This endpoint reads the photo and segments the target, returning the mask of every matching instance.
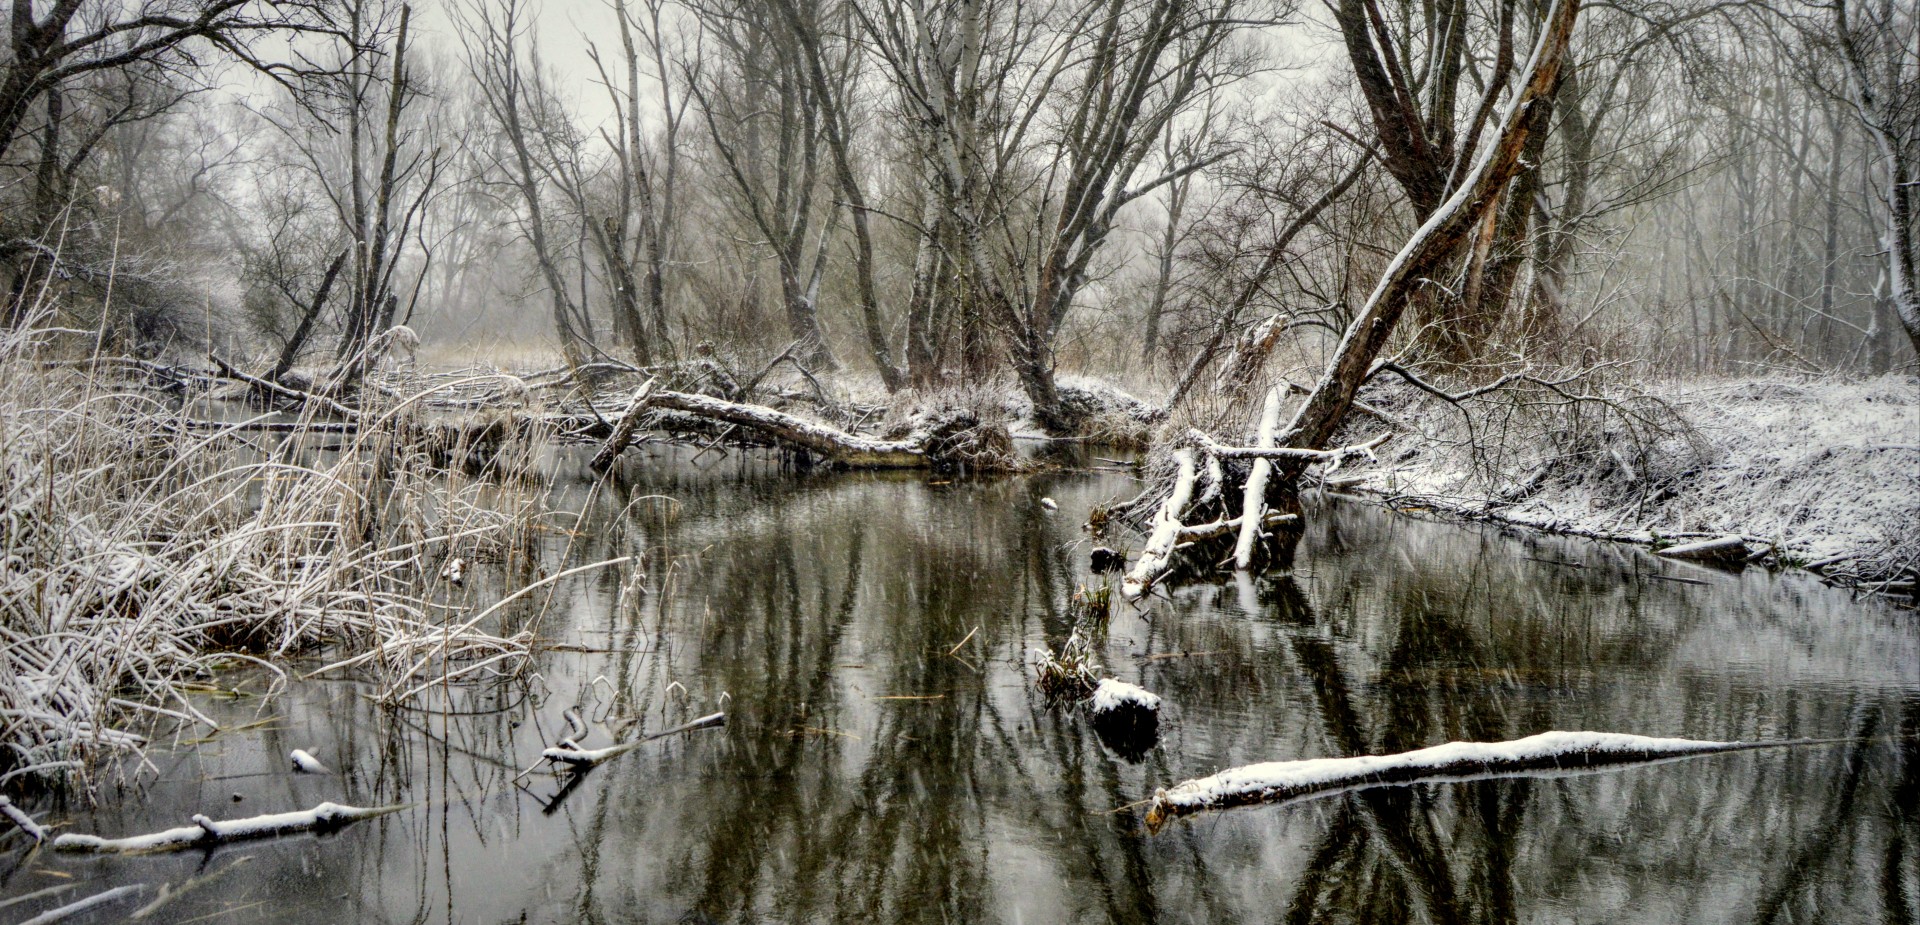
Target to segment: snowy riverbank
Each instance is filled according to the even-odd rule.
[[[1495,470],[1463,449],[1457,411],[1434,399],[1407,401],[1391,409],[1396,420],[1414,422],[1422,433],[1399,435],[1377,461],[1342,474],[1365,476],[1352,488],[1385,497],[1402,509],[1420,508],[1560,532],[1656,545],[1701,535],[1740,534],[1784,564],[1808,567],[1842,582],[1909,590],[1920,563],[1920,380],[1897,375],[1854,382],[1797,382],[1780,379],[1724,381],[1660,387],[1659,393],[1685,427],[1650,443],[1621,429],[1605,431],[1584,452],[1568,453],[1563,447],[1517,452]]]

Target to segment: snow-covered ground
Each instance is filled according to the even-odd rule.
[[[1468,454],[1451,443],[1459,431],[1445,422],[1459,413],[1432,399],[1393,410],[1432,429],[1426,438],[1402,434],[1375,462],[1354,470],[1366,477],[1357,487],[1413,505],[1555,531],[1657,544],[1699,535],[1740,534],[1757,545],[1771,544],[1783,563],[1813,566],[1838,579],[1865,582],[1910,581],[1920,563],[1920,379],[1891,375],[1855,382],[1798,382],[1781,379],[1724,381],[1644,388],[1662,397],[1691,433],[1661,439],[1651,446],[1615,429],[1600,439],[1608,449],[1580,454],[1523,448],[1496,473],[1470,465]]]

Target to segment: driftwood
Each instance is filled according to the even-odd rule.
[[[216,821],[198,813],[190,818],[194,824],[145,835],[114,839],[82,834],[62,834],[53,840],[54,850],[65,852],[103,854],[139,854],[175,851],[311,831],[333,831],[359,821],[401,811],[405,805],[363,808],[324,802],[309,810],[265,815],[236,820]]]
[[[986,469],[1012,465],[1003,448],[1011,443],[1002,427],[981,423],[968,412],[952,411],[924,416],[901,436],[890,439],[862,435],[764,406],[731,401],[699,394],[653,389],[651,382],[640,389],[592,462],[597,471],[605,471],[629,443],[648,412],[664,410],[747,430],[785,446],[806,451],[836,466],[863,469],[907,469],[965,465]]]
[[[1746,561],[1750,554],[1744,539],[1736,534],[1678,545],[1656,550],[1657,555],[1668,558],[1713,563],[1736,564]]]
[[[1146,824],[1156,830],[1172,818],[1205,810],[1297,800],[1370,787],[1477,778],[1482,776],[1531,772],[1551,772],[1641,764],[1738,751],[1829,743],[1834,740],[1796,740],[1780,742],[1720,742],[1593,732],[1547,732],[1512,741],[1494,743],[1456,742],[1398,754],[1272,762],[1231,769],[1156,791],[1150,802]]]
[[[671,735],[697,730],[725,726],[726,713],[718,712],[637,739],[598,749],[581,749],[571,737],[561,741],[557,746],[546,749],[541,753],[542,759],[566,765],[577,772],[583,772],[634,750],[646,743]]]

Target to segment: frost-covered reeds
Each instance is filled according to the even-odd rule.
[[[517,670],[529,650],[530,634],[502,629],[500,618],[480,622],[449,596],[438,565],[452,555],[485,562],[515,547],[541,498],[528,480],[466,478],[437,461],[470,456],[422,419],[417,395],[371,395],[352,421],[332,421],[325,431],[261,427],[261,414],[241,405],[163,393],[142,378],[158,369],[55,352],[54,342],[77,334],[30,326],[0,334],[0,788],[85,778],[107,755],[137,756],[156,724],[212,724],[194,705],[184,688],[233,661],[255,662],[284,677],[275,658],[322,645],[367,658],[356,664],[396,698],[418,694],[424,681]],[[510,440],[490,448],[494,468],[510,472],[532,467],[533,448]]]

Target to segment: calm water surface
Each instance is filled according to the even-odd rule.
[[[1804,578],[1722,574],[1658,561],[1636,550],[1407,519],[1350,501],[1315,507],[1294,571],[1248,583],[1183,587],[1138,609],[1118,605],[1101,656],[1111,672],[1165,696],[1159,744],[1141,757],[1116,753],[1073,711],[1048,710],[1031,687],[1031,650],[1059,641],[1072,626],[1066,600],[1088,577],[1082,520],[1088,507],[1138,490],[1124,475],[1078,472],[990,481],[783,473],[766,461],[711,455],[633,466],[629,484],[592,502],[578,529],[543,532],[536,560],[469,583],[477,600],[570,562],[637,554],[643,566],[587,575],[515,612],[547,641],[531,678],[463,688],[399,714],[376,709],[353,680],[302,681],[274,700],[204,697],[198,705],[230,725],[261,724],[157,751],[139,789],[103,788],[99,808],[51,807],[71,829],[119,836],[182,824],[195,811],[223,818],[337,802],[414,807],[340,832],[161,857],[95,858],[23,853],[17,837],[0,844],[0,901],[71,883],[69,891],[0,908],[12,922],[111,885],[147,884],[143,897],[73,921],[117,921],[169,888],[148,922],[592,923],[597,922],[1914,922],[1920,898],[1920,617],[1827,590]],[[1586,776],[1420,785],[1201,815],[1149,836],[1134,805],[1160,786],[1252,761],[1398,751],[1460,739],[1499,741],[1554,728],[1713,739],[1852,738],[1849,744],[1734,754]],[[512,780],[562,729],[561,711],[574,704],[596,719],[591,748],[626,714],[648,731],[724,708],[731,725],[650,745],[565,787],[550,774]],[[283,772],[285,754],[306,747],[340,773],[320,778]],[[258,690],[266,679],[238,671],[221,682]],[[583,506],[585,486],[573,485],[555,504]]]

